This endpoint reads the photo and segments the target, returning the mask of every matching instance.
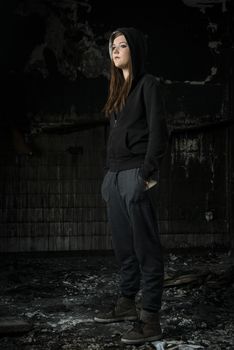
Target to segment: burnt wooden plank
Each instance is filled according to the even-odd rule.
[[[173,233],[169,234],[161,235],[161,239],[162,243],[167,249],[178,248],[206,248],[211,250],[218,247],[221,248],[227,248],[227,243],[230,239],[230,234],[225,231],[220,231],[216,234],[212,234],[203,232],[200,234],[196,233],[192,233],[188,232],[182,233],[176,233],[178,234]]]

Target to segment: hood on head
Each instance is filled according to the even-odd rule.
[[[115,30],[111,35],[109,41],[109,52],[111,59],[112,57],[112,46],[114,38],[115,33],[118,32],[122,33],[125,37],[130,49],[132,62],[133,73],[133,77],[135,78],[145,72],[145,68],[147,51],[147,46],[146,39],[143,33],[137,29],[132,27],[123,27]]]

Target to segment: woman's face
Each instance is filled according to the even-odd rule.
[[[112,46],[112,59],[114,63],[114,65],[118,68],[123,69],[127,68],[130,60],[130,50],[124,35],[120,35],[114,39]]]

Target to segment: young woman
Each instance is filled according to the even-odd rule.
[[[166,151],[168,135],[164,112],[158,84],[155,77],[145,72],[146,44],[144,35],[135,28],[121,28],[112,33],[109,44],[111,63],[111,72],[108,99],[104,108],[105,113],[110,119],[110,130],[107,151],[107,163],[108,171],[103,181],[102,188],[102,195],[107,204],[108,217],[112,233],[113,248],[120,266],[120,273],[121,279],[120,288],[121,294],[114,309],[107,313],[100,314],[95,317],[95,321],[104,323],[138,319],[135,302],[135,297],[142,286],[142,308],[139,313],[139,319],[138,326],[127,333],[121,339],[123,343],[133,344],[160,339],[162,335],[159,316],[163,288],[164,272],[164,265],[157,221],[156,210],[151,199],[155,199],[158,188],[160,162]]]

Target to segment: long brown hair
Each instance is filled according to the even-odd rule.
[[[109,92],[108,96],[107,101],[103,109],[103,111],[108,118],[111,113],[121,111],[125,103],[131,88],[133,76],[132,75],[132,63],[130,59],[128,66],[129,74],[127,79],[125,80],[121,69],[116,68],[111,57],[110,77],[109,88]],[[123,34],[120,32],[115,32],[111,38],[112,44],[114,39]]]

